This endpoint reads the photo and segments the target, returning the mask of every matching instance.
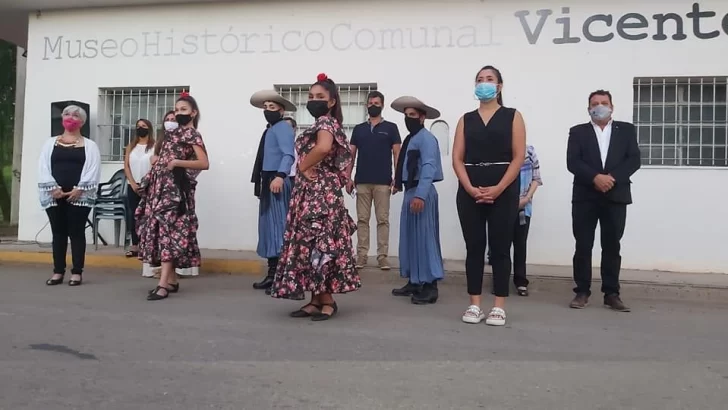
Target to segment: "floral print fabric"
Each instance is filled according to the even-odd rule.
[[[288,213],[284,242],[271,292],[271,297],[299,300],[305,299],[305,292],[338,294],[354,291],[360,288],[361,280],[355,267],[352,237],[356,230],[356,224],[350,216],[344,202],[342,190],[348,180],[346,170],[353,160],[347,137],[337,120],[328,116],[318,117],[317,122],[296,138],[296,152],[301,164],[316,145],[318,131],[327,131],[333,135],[333,146],[328,155],[312,169],[314,176],[309,180],[301,171],[297,173]]]
[[[200,172],[199,170],[184,170],[184,174],[189,183],[189,192],[184,192],[175,180],[173,172],[166,167],[172,159],[187,160],[196,160],[193,145],[205,147],[200,133],[191,128],[179,128],[166,134],[158,159],[150,171],[139,183],[140,203],[135,213],[137,230],[139,237],[139,260],[156,267],[162,262],[174,262],[176,268],[200,267],[201,257],[197,238],[198,220],[195,210],[195,201],[196,179]]]

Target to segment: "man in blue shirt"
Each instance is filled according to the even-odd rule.
[[[356,186],[357,204],[357,228],[358,239],[356,267],[361,270],[367,263],[370,240],[369,228],[372,204],[373,202],[377,224],[377,258],[379,269],[390,270],[390,265],[387,259],[389,243],[389,218],[390,198],[393,192],[392,181],[392,170],[396,165],[401,143],[401,138],[396,124],[382,119],[384,96],[380,91],[373,91],[368,95],[367,102],[368,120],[356,126],[353,131],[350,144],[356,165],[356,172],[353,182],[351,178],[352,168],[348,169],[350,181],[347,185],[347,192],[351,194]]]

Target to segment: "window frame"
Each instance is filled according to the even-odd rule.
[[[100,147],[102,163],[122,163],[124,159],[126,146],[133,137],[133,133],[138,119],[145,118],[153,123],[155,138],[159,138],[162,130],[162,122],[164,113],[173,109],[176,101],[182,92],[191,89],[188,85],[173,86],[138,86],[116,87],[98,87],[98,107],[96,118],[96,135],[95,140]],[[127,108],[125,101],[130,101]],[[146,106],[142,100],[146,98]],[[121,108],[117,109],[117,102]]]
[[[715,169],[728,169],[728,76],[698,76],[694,77],[635,77],[633,81],[633,122],[636,128],[638,141],[642,152],[642,166],[646,168]],[[697,130],[697,143],[693,142],[694,130]],[[694,158],[689,155],[697,149],[698,156]],[[660,152],[660,156],[653,156],[656,150]],[[698,114],[698,119],[694,119],[694,113]],[[672,150],[673,155],[665,155]],[[709,163],[705,165],[699,163],[704,161]],[[700,94],[695,95],[696,88]],[[645,99],[644,92],[649,93]],[[648,135],[643,134],[647,129]],[[711,153],[705,156],[706,151]]]

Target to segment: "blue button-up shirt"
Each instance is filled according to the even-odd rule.
[[[444,179],[438,140],[429,130],[424,128],[412,137],[407,147],[407,152],[404,156],[404,162],[402,170],[402,181],[408,181],[408,162],[409,158],[407,154],[411,151],[416,150],[420,150],[420,155],[417,166],[416,178],[419,182],[415,192],[415,197],[419,198],[424,200],[430,190],[433,183],[441,181]]]
[[[281,172],[287,175],[290,173],[295,160],[294,143],[295,138],[294,131],[290,124],[286,121],[279,121],[275,124],[267,129],[265,137],[264,148],[264,153],[262,170],[272,172]]]

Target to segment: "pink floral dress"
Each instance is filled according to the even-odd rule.
[[[179,128],[166,134],[158,159],[150,171],[139,183],[140,202],[135,214],[139,239],[139,259],[153,266],[159,266],[161,262],[174,262],[176,268],[200,267],[201,257],[197,239],[198,221],[195,211],[195,201],[196,179],[200,171],[181,168],[167,169],[169,162],[174,159],[187,160],[196,160],[193,145],[201,146],[204,150],[204,144],[200,133],[191,128]]]
[[[328,130],[334,137],[332,150],[313,170],[315,175],[314,179],[307,179],[301,172],[297,174],[288,212],[284,242],[271,292],[271,297],[299,300],[305,299],[305,292],[338,294],[354,291],[360,288],[361,281],[355,265],[352,237],[356,230],[356,226],[345,205],[342,190],[347,180],[346,170],[353,160],[347,137],[338,122],[329,116],[323,116],[296,138],[296,153],[302,162],[316,144],[318,130]]]

